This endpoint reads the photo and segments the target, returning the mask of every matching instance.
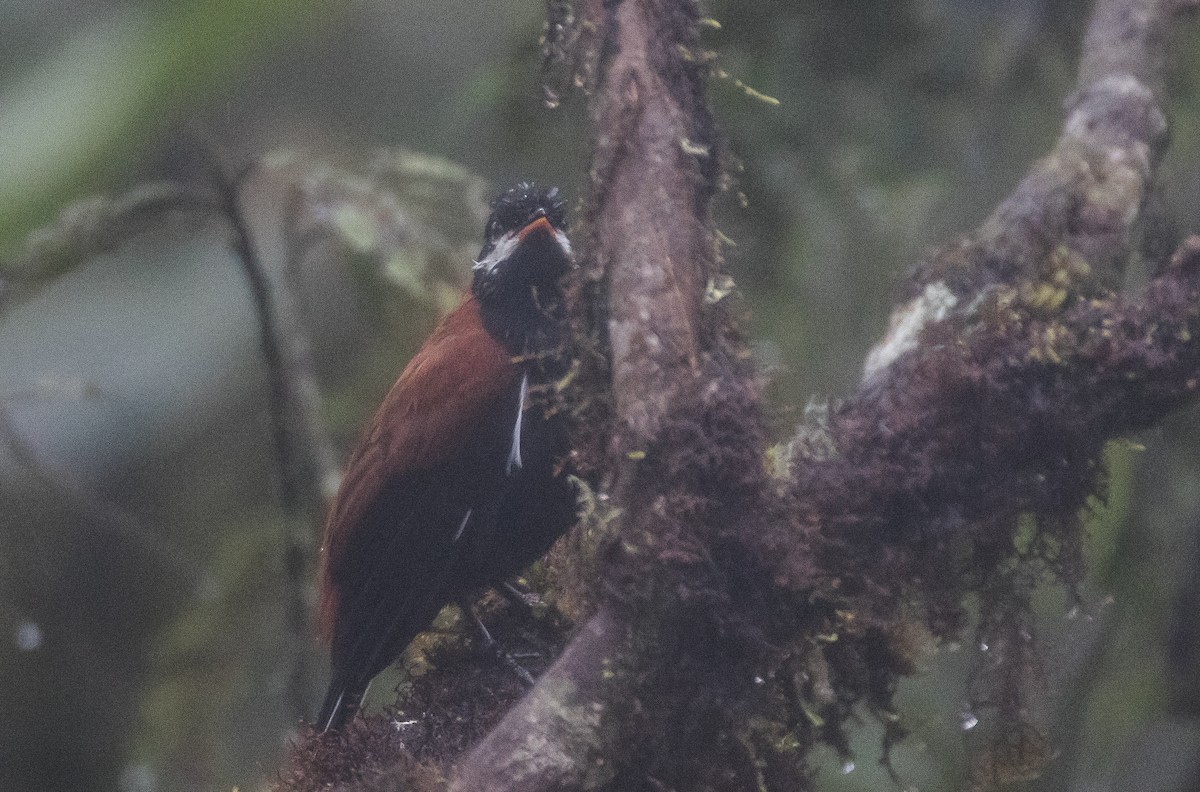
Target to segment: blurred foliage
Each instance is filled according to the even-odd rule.
[[[45,4],[21,1],[13,7],[22,23],[0,37],[10,55],[0,61],[0,250],[10,251],[0,272],[47,280],[28,300],[0,303],[0,406],[37,458],[71,474],[74,500],[54,475],[38,479],[6,442],[0,451],[0,636],[0,696],[13,705],[0,730],[0,789],[246,789],[269,772],[293,728],[284,700],[284,584],[261,377],[248,301],[219,223],[202,212],[171,212],[132,239],[110,233],[113,212],[143,184],[193,182],[176,129],[198,123],[231,150],[263,164],[252,186],[255,228],[278,229],[297,189],[303,200],[300,302],[310,329],[331,430],[345,448],[433,320],[462,286],[477,247],[488,186],[528,178],[556,182],[578,197],[589,135],[578,95],[549,112],[537,74],[537,4],[191,0]],[[781,427],[796,423],[807,401],[847,393],[858,380],[863,353],[883,328],[896,283],[923,251],[975,225],[1056,137],[1089,4],[1079,0],[851,0],[847,2],[714,0],[705,41],[718,55],[712,91],[730,155],[731,190],[717,209],[730,269],[747,306],[760,360],[771,371]],[[1056,759],[1043,779],[1022,788],[1106,789],[1141,729],[1164,717],[1167,611],[1189,569],[1183,561],[1200,509],[1194,409],[1139,442],[1111,448],[1109,493],[1091,518],[1091,586],[1079,607],[1054,590],[1038,600],[1049,692],[1043,717]],[[926,790],[961,789],[967,776],[967,675],[985,659],[976,646],[946,647],[899,698],[913,736],[895,751],[900,776]],[[1168,204],[1188,208],[1200,204],[1200,35],[1187,29],[1173,83],[1175,142],[1165,167]],[[830,755],[817,780],[820,789],[879,789],[891,783],[877,766],[880,731],[866,724],[855,740],[853,762]],[[188,562],[183,571],[94,518],[100,503]],[[99,399],[23,398],[35,381],[73,382]],[[285,244],[264,230],[264,255],[286,257]],[[779,99],[779,106],[759,101],[740,85]],[[22,36],[51,45],[22,48]]]
[[[463,261],[476,256],[477,236],[487,214],[483,180],[447,160],[403,150],[381,150],[362,164],[349,161],[333,164],[291,151],[274,151],[264,157],[262,171],[274,189],[295,198],[284,210],[293,213],[297,266],[303,267],[306,258],[325,266],[336,260],[346,269],[366,321],[381,338],[376,363],[362,365],[328,389],[326,419],[345,444],[353,441],[363,417],[394,375],[397,356],[393,343],[407,344],[416,314],[430,322],[437,311],[454,305],[463,289]],[[287,653],[294,650],[284,634],[286,589],[278,545],[284,522],[270,502],[259,502],[253,512],[228,522],[210,538],[213,557],[203,562],[213,584],[193,606],[181,610],[155,640],[155,653],[131,757],[135,767],[146,767],[161,788],[205,788],[217,783],[227,786],[240,780],[228,769],[251,766],[260,758],[263,740],[279,739],[278,724],[289,715],[282,706]],[[241,711],[255,714],[230,723],[229,714]],[[316,697],[324,676],[309,680]]]
[[[10,250],[45,214],[85,187],[120,172],[173,114],[219,90],[223,83],[328,11],[327,4],[309,0],[178,0],[168,3],[113,8],[105,18],[83,27],[58,51],[33,63],[4,89],[7,100],[0,110],[0,150],[7,152],[0,169],[0,251]]]
[[[350,255],[350,265],[360,270],[366,298],[373,298],[371,287],[381,279],[401,289],[412,301],[433,303],[444,311],[455,305],[464,286],[461,262],[472,259],[476,253],[478,232],[487,218],[486,186],[483,180],[447,160],[403,150],[380,151],[368,162],[365,176],[337,166],[317,166],[293,153],[276,153],[267,159],[276,172],[290,165],[299,168],[298,182],[308,209]],[[396,305],[395,299],[374,300],[381,309]]]

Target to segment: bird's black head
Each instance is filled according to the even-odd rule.
[[[489,332],[510,347],[527,347],[527,341],[540,335],[547,322],[554,323],[561,306],[561,280],[572,265],[571,247],[565,233],[565,204],[558,196],[557,188],[542,190],[531,184],[522,183],[506,191],[493,201],[492,210],[486,225],[484,245],[475,263],[472,291],[480,303]]]
[[[526,286],[554,283],[571,267],[571,249],[565,233],[565,203],[558,197],[558,188],[542,190],[531,184],[522,183],[503,193],[492,202],[492,210],[486,225],[484,245],[476,262],[473,288],[480,299],[496,288],[519,288],[523,291]]]
[[[506,234],[519,231],[539,217],[546,217],[553,228],[562,231],[565,227],[565,203],[559,196],[559,189],[555,187],[543,190],[532,184],[523,182],[507,190],[492,201],[491,212],[485,228],[485,240],[484,253]]]

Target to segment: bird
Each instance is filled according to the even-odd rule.
[[[506,582],[542,555],[576,521],[576,493],[571,474],[568,426],[553,400],[554,386],[567,371],[564,280],[574,264],[559,192],[524,182],[500,194],[492,203],[470,285],[459,304],[439,321],[389,391],[350,456],[326,519],[318,566],[318,635],[330,647],[331,681],[315,725],[321,733],[340,730],[359,708],[372,678],[396,660],[445,605]]]

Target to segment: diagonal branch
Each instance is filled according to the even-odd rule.
[[[868,355],[862,388],[831,420],[838,459],[799,466],[795,490],[831,534],[841,534],[834,526],[852,523],[865,546],[877,544],[880,530],[893,537],[949,531],[973,514],[993,526],[1031,508],[1070,519],[1098,484],[1094,454],[1111,435],[1144,427],[1188,394],[1186,371],[1153,366],[1134,373],[1119,367],[1132,356],[1147,360],[1162,352],[1157,337],[1138,348],[1134,335],[1164,306],[1154,296],[1172,285],[1185,295],[1190,287],[1187,266],[1170,267],[1141,302],[1113,297],[1135,244],[1135,233],[1168,138],[1162,88],[1167,35],[1177,12],[1196,3],[1173,0],[1100,0],[1087,32],[1079,86],[1069,102],[1063,133],[1051,154],[1038,162],[981,227],[937,251],[917,267],[905,289],[912,299],[895,310],[887,334]],[[1095,348],[1096,333],[1113,342],[1103,353]],[[1012,528],[991,537],[1003,544]],[[1160,398],[1145,400],[1157,386]]]
[[[906,603],[918,602],[926,625],[937,636],[957,638],[967,620],[961,601],[971,591],[981,595],[980,644],[990,648],[973,685],[977,702],[995,711],[975,765],[973,779],[1034,776],[1051,752],[1026,715],[1038,673],[1028,602],[1030,590],[1047,570],[1073,587],[1081,575],[1082,513],[1089,497],[1103,490],[1102,447],[1111,438],[1146,428],[1195,395],[1200,367],[1200,279],[1200,238],[1186,241],[1137,298],[1117,295],[1127,263],[1140,247],[1141,223],[1168,138],[1162,83],[1168,34],[1178,11],[1197,5],[1166,0],[1099,0],[1087,34],[1079,86],[1069,101],[1062,137],[979,228],[921,262],[905,288],[910,300],[895,311],[887,335],[869,354],[858,393],[830,414],[815,454],[809,426],[801,434],[792,482],[796,533],[814,541],[776,545],[780,581],[799,590],[837,588],[836,602],[854,615],[856,631],[887,633]],[[1005,768],[996,756],[1011,754],[1016,741],[1028,763]],[[1172,241],[1145,240],[1160,249]]]
[[[584,341],[607,350],[613,419],[610,435],[582,452],[621,511],[617,533],[602,549],[597,611],[538,683],[456,767],[451,790],[718,789],[806,788],[805,755],[820,741],[847,752],[844,726],[860,701],[885,721],[889,741],[903,733],[891,701],[899,677],[913,672],[912,635],[959,636],[965,623],[963,595],[980,592],[993,648],[1002,720],[1020,718],[1022,677],[1036,661],[1023,621],[1038,562],[1069,576],[1077,561],[1080,507],[1103,481],[1098,455],[1107,438],[1149,425],[1200,389],[1200,238],[1185,243],[1136,299],[1115,293],[1128,260],[1139,248],[1140,223],[1168,137],[1162,93],[1166,38],[1177,12],[1196,0],[1098,0],[1060,141],[980,227],[918,264],[885,338],[869,353],[861,388],[820,425],[803,427],[790,446],[790,471],[764,482],[765,435],[756,385],[727,314],[702,299],[720,268],[708,210],[718,169],[703,70],[693,55],[698,12],[693,0],[581,0],[574,33],[554,30],[554,41],[575,38],[585,83],[591,81],[594,157],[580,243],[587,254],[582,290],[593,320]],[[1013,541],[1028,515],[1038,531],[1023,551]],[[1031,770],[989,763],[993,775]]]
[[[794,530],[764,537],[778,582],[799,591],[836,582],[869,597],[859,602],[865,624],[894,618],[897,597],[924,584],[934,630],[959,630],[963,570],[943,568],[948,538],[964,526],[996,547],[1010,547],[1017,515],[1030,508],[1069,522],[1097,483],[1095,457],[1106,437],[1145,425],[1193,392],[1196,355],[1187,338],[1196,320],[1195,254],[1184,250],[1141,302],[1109,296],[1137,242],[1138,221],[1168,138],[1162,94],[1165,40],[1176,10],[1190,4],[1157,0],[1099,0],[1086,40],[1080,78],[1059,142],[980,228],[918,266],[888,334],[868,357],[864,386],[852,402],[831,417],[828,433],[834,456],[800,457],[794,469]],[[663,20],[664,4],[626,1],[608,15],[585,6],[585,29],[614,47],[613,29],[621,36],[596,93],[597,146],[588,238],[594,278],[607,281],[618,448],[628,452],[653,439],[690,378],[703,379],[704,328],[686,299],[713,271],[703,250],[707,206],[695,204],[676,151],[662,141],[682,142],[709,124],[702,102],[656,105],[654,90],[673,69],[638,32],[648,19]],[[613,725],[614,696],[637,697],[637,674],[611,673],[626,661],[629,624],[620,610],[605,606],[540,683],[460,766],[456,789],[568,789],[601,787],[616,771],[620,728]],[[974,573],[997,574],[1000,554],[974,559]],[[1159,334],[1142,347],[1138,342],[1158,319],[1166,319]],[[1080,416],[1065,413],[1083,400],[1095,409]],[[634,504],[652,511],[655,498],[632,498]],[[642,513],[628,512],[628,520],[649,528]],[[658,158],[640,163],[635,155],[652,149]],[[669,244],[680,237],[695,241],[696,247]],[[987,427],[1008,426],[1008,433],[987,433]],[[939,589],[944,571],[954,583]],[[680,123],[681,107],[694,115]]]
[[[978,228],[920,263],[904,289],[911,300],[894,311],[888,332],[867,357],[863,379],[869,383],[901,355],[917,345],[922,328],[951,314],[971,313],[983,304],[978,298],[1001,285],[1035,285],[1064,271],[1066,280],[1041,296],[1062,304],[1067,292],[1087,294],[1120,286],[1135,241],[1134,234],[1152,186],[1155,170],[1169,144],[1164,89],[1169,32],[1178,11],[1198,6],[1196,0],[1098,0],[1085,40],[1077,88],[1067,101],[1063,132],[1050,154],[1036,163],[1017,187]]]

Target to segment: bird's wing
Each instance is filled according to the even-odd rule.
[[[342,568],[357,527],[386,485],[399,475],[435,466],[466,442],[491,404],[515,387],[519,373],[507,351],[488,334],[481,323],[478,302],[470,296],[443,318],[390,390],[346,466],[340,490],[326,522],[320,562],[319,632],[326,642],[332,638],[341,590]]]

